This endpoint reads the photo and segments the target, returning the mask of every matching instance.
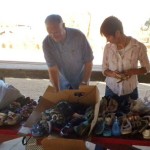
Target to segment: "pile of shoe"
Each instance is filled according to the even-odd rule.
[[[32,112],[35,107],[37,106],[37,102],[32,99],[31,99],[28,97],[25,98],[24,96],[22,97],[21,97],[14,101],[10,104],[4,108],[0,110],[0,126],[15,125],[21,122],[22,121],[26,120]]]
[[[44,136],[51,132],[52,131],[59,133],[62,137],[69,137],[67,138],[74,137],[85,136],[87,135],[90,128],[90,125],[94,115],[93,107],[86,106],[82,104],[77,103],[77,104],[68,102],[63,100],[63,101],[60,102],[53,107],[49,109],[45,110],[46,111],[42,113],[42,117],[40,121],[36,124],[32,126],[31,131],[32,135],[36,137]],[[46,130],[47,132],[44,131]],[[44,127],[45,125],[45,129]]]
[[[58,103],[58,104],[42,113],[42,117],[40,121],[32,127],[31,131],[33,136],[43,136],[49,134],[53,131],[57,131],[56,132],[63,137],[68,138],[85,137],[87,136],[91,126],[91,121],[93,120],[94,114],[94,106],[85,106],[77,104],[73,104],[66,101],[62,101]],[[125,113],[123,110],[122,112],[118,103],[115,99],[103,97],[102,98],[99,111],[99,115],[95,126],[92,132],[92,135],[97,136],[103,136],[107,137],[114,136],[119,136],[130,135],[136,138],[137,135],[143,135],[143,138],[148,139],[150,139],[150,115],[136,113],[138,112],[132,112]]]
[[[103,97],[102,98],[100,107],[99,116],[97,122],[93,131],[93,135],[96,136],[104,136],[106,137],[113,136],[130,135],[130,137],[132,136],[133,138],[139,136],[143,135],[143,138],[148,139],[150,139],[150,117],[149,113],[150,108],[146,107],[145,106],[145,105],[138,101],[133,101],[133,102],[129,108],[132,108],[130,112],[126,113],[123,111],[121,111],[120,107],[116,100],[111,98]]]

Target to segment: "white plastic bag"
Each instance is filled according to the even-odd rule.
[[[144,102],[150,109],[150,90],[147,90],[145,93]]]
[[[10,85],[6,83],[2,80],[0,80],[0,109],[3,109],[4,108],[14,101],[18,98],[23,96],[18,89],[17,89],[11,85]]]
[[[139,98],[136,100],[132,100],[130,107],[130,111],[134,113],[137,113],[141,115],[150,115],[150,102],[148,98],[150,97],[147,95],[143,98]]]

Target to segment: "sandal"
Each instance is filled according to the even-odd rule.
[[[7,115],[4,113],[0,113],[0,125],[1,127],[4,123],[5,118],[6,120]]]
[[[4,122],[5,125],[15,125],[21,121],[21,117],[20,114],[16,114],[16,113],[9,111],[8,114],[7,118]]]
[[[130,134],[132,131],[132,126],[128,118],[127,117],[123,117],[121,128],[121,134],[125,135],[126,134]]]
[[[146,120],[140,119],[142,120],[137,120],[133,122],[131,122],[133,131],[132,130],[132,134],[141,133],[148,127],[148,120]]]

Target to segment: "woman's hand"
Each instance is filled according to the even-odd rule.
[[[126,80],[130,78],[130,75],[129,75],[124,72],[120,72],[116,70],[117,71],[105,70],[104,74],[107,76],[115,78],[121,80],[121,81]]]
[[[123,73],[118,71],[113,71],[113,77],[117,79],[122,79],[126,77],[127,76]]]
[[[120,79],[116,82],[119,83],[130,78],[132,76],[130,76],[124,72],[121,72],[115,71],[113,72],[114,78],[118,79]]]
[[[131,69],[124,71],[124,73],[125,75],[130,77],[135,74],[134,70],[132,69]]]

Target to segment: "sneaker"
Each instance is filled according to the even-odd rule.
[[[112,128],[112,135],[115,136],[120,136],[121,134],[121,133],[120,129],[121,131],[120,127],[120,123],[117,117],[116,117],[113,123]]]
[[[106,137],[108,137],[112,136],[112,133],[111,126],[110,126],[105,123],[104,122],[104,127],[103,134],[102,135]]]
[[[74,126],[74,130],[76,134],[82,137],[87,136],[89,132],[91,124],[92,123],[88,121],[90,120],[86,120],[82,122],[79,124],[80,125]]]
[[[97,122],[93,130],[93,134],[99,136],[97,135],[102,135],[102,134],[104,130],[104,120],[101,116],[100,118],[98,118]]]
[[[112,125],[115,118],[115,113],[108,113],[107,115],[106,113],[105,119],[105,123],[110,126]]]
[[[65,137],[69,138],[67,137],[71,138],[69,137],[74,137],[75,135],[74,126],[76,126],[80,124],[81,122],[85,121],[85,118],[81,117],[83,118],[79,117],[81,118],[74,118],[65,125],[60,131],[60,135],[64,137]]]
[[[127,117],[123,117],[121,128],[121,134],[124,134],[122,135],[126,134],[130,134],[132,131],[132,126],[130,122]]]

